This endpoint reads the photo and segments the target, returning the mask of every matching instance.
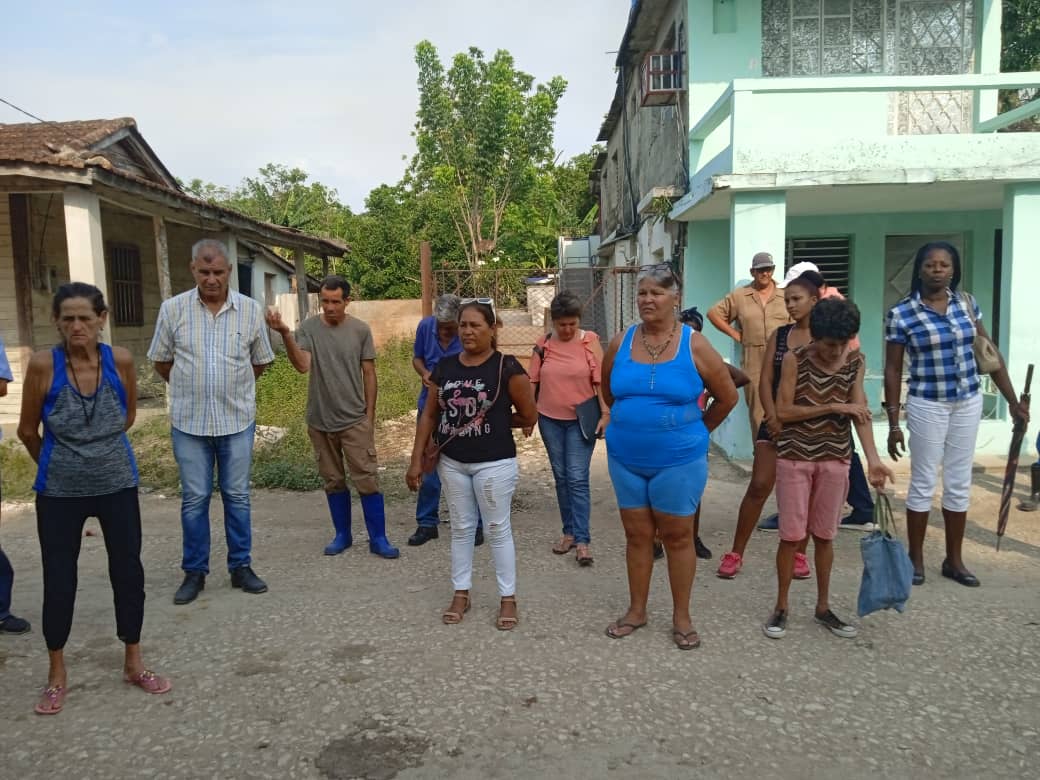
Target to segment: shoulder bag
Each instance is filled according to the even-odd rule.
[[[472,420],[457,429],[444,441],[437,444],[432,433],[423,450],[421,460],[421,467],[423,475],[435,472],[443,448],[450,442],[461,434],[482,424],[485,415],[494,406],[498,399],[501,392],[504,361],[505,355],[500,353],[500,361],[496,391],[492,400],[481,409]],[[433,399],[428,399],[428,404]]]
[[[975,310],[975,301],[969,293],[961,290],[960,297],[962,302],[972,323],[974,333],[973,350],[978,371],[981,374],[993,374],[1000,369],[1003,363],[999,350],[992,340],[979,332],[977,321],[974,314]]]
[[[863,573],[858,598],[857,611],[860,618],[878,610],[893,609],[900,613],[904,611],[912,590],[913,566],[901,542],[891,534],[895,526],[890,500],[885,493],[878,491],[875,502],[874,517],[877,529],[860,541],[863,564]]]

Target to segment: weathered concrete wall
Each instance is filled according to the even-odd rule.
[[[16,382],[9,383],[7,396],[0,399],[0,417],[17,413],[20,404],[22,371],[19,350],[16,296],[14,276],[14,261],[10,222],[9,201],[6,193],[0,193],[0,338],[3,342],[7,359],[11,367]]]

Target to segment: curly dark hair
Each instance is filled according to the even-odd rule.
[[[679,318],[682,323],[689,325],[696,331],[701,332],[703,328],[703,316],[698,310],[696,306],[688,308],[680,312]]]
[[[920,247],[915,254],[911,284],[911,294],[920,292],[922,284],[920,277],[921,269],[929,254],[935,251],[944,251],[950,255],[953,267],[953,276],[949,287],[951,291],[956,291],[962,276],[961,258],[959,252],[951,243],[941,241],[927,243]]]
[[[850,301],[833,298],[828,298],[817,303],[810,316],[810,331],[814,340],[833,339],[840,341],[848,341],[859,332],[861,319],[860,312],[857,306]]]

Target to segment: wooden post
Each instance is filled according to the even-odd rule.
[[[32,304],[33,292],[31,268],[30,223],[29,209],[31,196],[23,194],[10,194],[9,199],[9,207],[13,258],[18,340],[17,345],[8,345],[9,349],[17,346],[22,377],[26,375],[33,350],[33,311]]]
[[[165,301],[172,296],[172,289],[170,275],[168,243],[167,230],[164,219],[160,216],[153,216],[153,229],[155,244],[157,274],[161,300]]]
[[[307,317],[309,312],[308,299],[308,290],[304,250],[297,248],[293,248],[293,255],[296,277],[297,287],[298,313],[298,321],[297,326],[303,322]]]
[[[322,265],[323,279],[329,277],[329,268],[330,262],[328,256],[324,256],[322,259]]]
[[[434,283],[432,269],[431,247],[429,241],[423,241],[420,245],[420,264],[422,299],[422,303],[421,312],[423,317],[431,316],[433,311]]]

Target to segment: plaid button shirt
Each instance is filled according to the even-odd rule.
[[[886,342],[904,344],[909,361],[909,395],[935,401],[956,401],[974,396],[980,389],[980,381],[974,357],[973,346],[975,332],[974,321],[981,319],[981,312],[973,297],[974,318],[959,294],[949,291],[949,300],[946,314],[941,314],[925,304],[917,292],[905,298],[888,311],[886,319]]]
[[[197,436],[226,436],[244,431],[255,419],[255,379],[252,366],[270,364],[274,359],[260,303],[231,290],[219,313],[213,315],[200,298],[197,287],[169,299],[162,304],[148,356],[153,362],[173,362],[169,382],[172,426],[183,432]]]

